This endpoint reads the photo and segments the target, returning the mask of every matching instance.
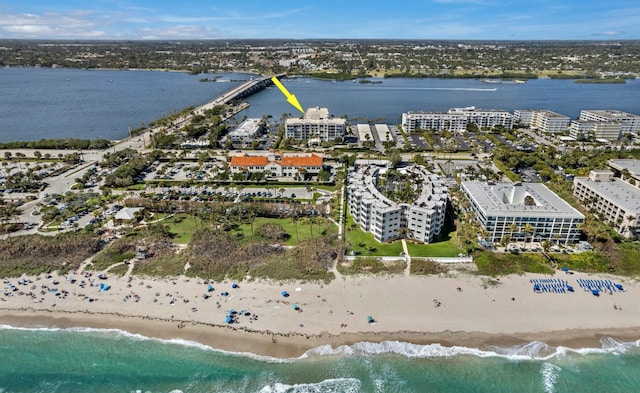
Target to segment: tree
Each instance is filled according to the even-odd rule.
[[[296,237],[298,244],[299,242],[299,236],[297,226],[297,224],[299,220],[297,213],[291,217],[291,222],[294,224]]]
[[[533,244],[533,242],[535,235],[535,229],[531,224],[527,223],[522,229],[522,232],[529,234],[531,234],[531,241]]]

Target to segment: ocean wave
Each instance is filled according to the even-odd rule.
[[[40,327],[18,327],[7,325],[0,325],[0,330],[14,330],[31,331],[54,332],[67,332],[93,334],[100,334],[108,336],[112,338],[123,338],[138,341],[153,341],[169,345],[175,345],[194,348],[205,351],[212,351],[232,356],[241,356],[264,362],[275,363],[286,363],[295,361],[297,359],[286,359],[268,356],[260,355],[248,352],[236,352],[219,349],[197,342],[178,338],[164,339],[154,337],[150,337],[118,329],[78,327],[62,328]]]
[[[317,383],[299,384],[291,385],[279,383],[275,383],[271,385],[264,386],[259,392],[262,393],[305,393],[328,392],[338,392],[343,393],[359,392],[361,388],[361,383],[358,379],[350,378],[341,378],[337,379],[328,379]]]
[[[563,346],[554,347],[539,341],[534,341],[512,346],[500,346],[488,345],[484,349],[459,346],[444,346],[438,343],[424,345],[398,341],[366,342],[360,342],[349,345],[341,345],[334,348],[330,345],[324,345],[309,349],[298,358],[280,358],[256,354],[248,352],[236,352],[219,349],[197,342],[178,338],[164,339],[153,337],[149,337],[119,329],[91,328],[83,327],[60,328],[44,327],[18,327],[0,324],[0,330],[13,330],[55,332],[70,332],[90,334],[100,334],[115,338],[122,338],[138,341],[153,341],[169,345],[175,345],[194,348],[204,351],[212,351],[228,355],[245,357],[264,362],[275,363],[286,363],[322,357],[351,357],[385,355],[391,354],[411,358],[449,358],[457,356],[475,356],[481,358],[497,357],[512,360],[540,360],[544,361],[573,354],[579,355],[602,354],[623,354],[635,348],[640,348],[640,340],[627,342],[608,337],[600,338],[601,347],[571,348]]]
[[[543,381],[543,385],[546,393],[555,393],[555,385],[558,379],[561,368],[556,365],[549,363],[545,362],[541,370],[542,377]]]
[[[458,356],[474,356],[482,358],[497,357],[512,360],[547,360],[572,354],[582,355],[597,354],[620,354],[625,353],[631,349],[640,347],[640,340],[632,342],[622,342],[609,337],[601,339],[602,348],[581,348],[575,349],[562,346],[554,347],[538,341],[508,347],[492,346],[487,346],[486,349],[472,348],[460,346],[444,346],[437,343],[424,345],[395,341],[384,341],[379,343],[367,342],[362,342],[351,345],[342,345],[335,348],[329,345],[320,346],[307,351],[298,359],[308,359],[329,356],[342,356],[349,357],[382,355],[389,354],[403,356],[409,358],[448,358]]]

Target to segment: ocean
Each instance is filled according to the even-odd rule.
[[[0,142],[72,137],[87,139],[103,138],[115,140],[127,137],[129,128],[137,128],[167,114],[189,107],[204,104],[255,75],[249,74],[211,74],[191,75],[184,73],[156,71],[121,71],[0,67]],[[303,107],[327,107],[332,115],[339,117],[346,116],[350,122],[375,121],[379,123],[399,124],[402,113],[408,111],[445,111],[451,108],[473,106],[482,109],[503,109],[512,112],[516,109],[548,109],[576,119],[582,109],[616,109],[640,115],[640,80],[630,80],[623,84],[578,84],[571,80],[536,79],[523,84],[509,83],[487,83],[474,79],[414,79],[400,78],[376,79],[377,83],[364,84],[352,81],[335,82],[308,78],[296,78],[282,81],[288,90],[296,96]],[[245,117],[259,117],[271,115],[276,121],[284,114],[295,113],[296,109],[290,106],[277,88],[269,88],[249,97],[250,107],[235,116],[238,122]],[[202,78],[216,78],[222,82],[198,82]]]
[[[158,340],[131,334],[118,330],[82,329],[28,329],[3,326],[0,330],[0,392],[47,392],[154,392],[172,393],[219,392],[479,392],[607,392],[636,392],[640,386],[640,341],[627,343],[603,338],[601,348],[587,348],[576,350],[560,347],[554,348],[538,342],[516,347],[475,349],[462,347],[445,347],[437,344],[417,345],[397,342],[361,343],[337,348],[323,347],[313,349],[296,359],[278,359],[247,354],[223,352],[195,343],[178,340]]]

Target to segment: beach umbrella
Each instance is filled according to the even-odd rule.
[[[614,284],[617,289],[622,291],[623,290],[624,290],[622,285],[620,284]]]
[[[225,291],[221,293],[221,295],[226,297],[227,295],[228,297],[228,292]]]
[[[234,289],[239,287],[238,284],[234,283],[232,284],[232,288],[234,288]]]
[[[282,291],[281,293],[283,297],[288,297],[289,295],[287,291]]]
[[[208,285],[207,287],[207,291],[210,292],[214,291],[214,287],[212,285]]]
[[[368,323],[373,323],[374,321],[373,317],[371,316],[367,316],[367,319]]]
[[[574,288],[571,286],[567,285],[566,287],[569,292],[574,292]]]
[[[595,296],[599,296],[599,290],[595,289],[592,289],[592,294]]]
[[[233,323],[233,318],[231,316],[227,316],[226,321],[226,323]]]
[[[297,311],[298,309],[299,311],[299,306],[297,304],[293,304],[293,309]]]

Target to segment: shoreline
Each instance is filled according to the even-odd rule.
[[[41,328],[68,329],[84,328],[95,329],[118,330],[150,339],[169,340],[183,340],[208,346],[212,349],[241,355],[246,354],[288,360],[301,358],[310,350],[328,345],[335,349],[340,346],[349,346],[359,343],[379,343],[387,341],[419,345],[439,344],[444,347],[463,347],[482,350],[486,350],[491,347],[511,347],[524,345],[533,342],[541,342],[553,347],[566,347],[574,350],[602,347],[601,339],[608,338],[623,342],[632,342],[640,339],[640,328],[581,329],[577,328],[558,331],[530,332],[503,334],[468,331],[419,332],[409,331],[387,332],[362,332],[333,334],[326,332],[314,334],[268,332],[188,321],[162,320],[149,317],[108,314],[99,314],[104,320],[97,319],[98,314],[82,312],[66,312],[23,310],[10,310],[9,314],[0,315],[0,324],[16,328],[37,329]],[[181,322],[185,323],[183,327],[178,327]],[[0,311],[9,311],[0,307]]]
[[[539,341],[554,347],[601,348],[603,336],[626,342],[640,340],[640,325],[636,317],[640,311],[639,283],[629,278],[578,273],[574,276],[556,275],[556,279],[610,279],[623,283],[626,291],[595,296],[576,287],[576,293],[535,293],[531,288],[530,279],[551,277],[533,274],[501,277],[497,284],[487,285],[487,278],[465,274],[419,277],[395,275],[342,277],[327,283],[260,281],[243,281],[233,286],[229,280],[215,283],[193,278],[110,277],[106,280],[97,279],[94,271],[65,276],[36,276],[9,295],[0,296],[0,324],[28,328],[79,328],[118,329],[152,338],[189,340],[219,350],[285,359],[298,358],[311,349],[328,345],[334,348],[364,342],[396,341],[420,345],[435,344],[483,349],[493,346],[508,347]],[[231,309],[240,310],[232,324],[224,323]],[[100,290],[100,284],[109,284],[109,290]],[[282,290],[288,292],[287,298],[281,295]]]

